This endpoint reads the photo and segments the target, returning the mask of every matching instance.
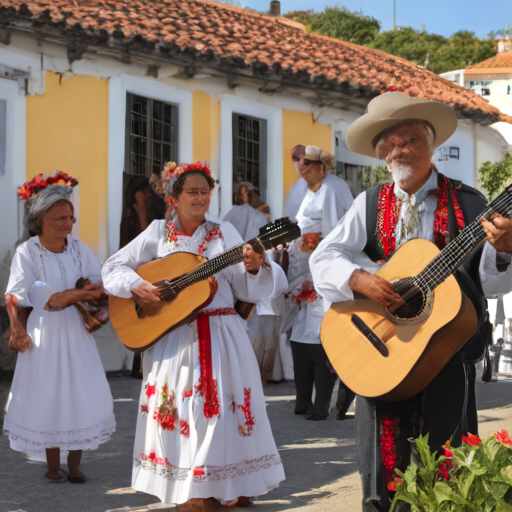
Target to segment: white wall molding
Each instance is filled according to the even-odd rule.
[[[233,178],[233,159],[232,114],[237,113],[267,120],[267,202],[270,207],[271,215],[273,219],[281,217],[283,212],[283,122],[282,109],[233,96],[225,95],[221,101],[221,114],[220,163],[220,171],[219,176],[221,184],[220,201],[220,213],[223,217],[232,206]]]
[[[0,79],[0,100],[5,101],[5,119],[6,123],[5,144],[5,167],[0,174],[0,220],[2,218],[0,244],[0,292],[2,299],[8,276],[3,275],[2,263],[9,251],[13,252],[16,243],[21,237],[23,233],[23,206],[17,197],[17,188],[26,181],[26,103],[25,96],[19,94],[18,81]],[[0,63],[5,64],[1,59]]]
[[[125,152],[126,98],[127,92],[161,101],[173,103],[178,105],[178,161],[183,162],[192,162],[192,136],[193,132],[192,109],[192,92],[153,80],[126,75],[109,79],[109,131],[108,154],[108,254],[111,255],[119,249],[120,224],[122,215],[122,187]]]

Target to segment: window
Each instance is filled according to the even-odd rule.
[[[178,134],[177,117],[177,106],[172,104],[154,100],[128,93],[127,98],[126,121],[126,145],[125,172],[129,174],[149,177],[154,172],[159,173],[167,161],[177,161],[177,138]]]
[[[266,190],[267,186],[266,173],[266,149],[267,143],[266,128],[266,121],[259,119],[233,113],[233,184],[235,185],[242,181],[247,181],[251,183],[259,190],[261,201],[266,202]]]

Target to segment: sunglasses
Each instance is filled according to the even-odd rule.
[[[303,159],[303,164],[306,168],[307,167],[312,163],[323,163],[319,160],[317,160]]]

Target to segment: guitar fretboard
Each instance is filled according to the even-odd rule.
[[[470,224],[463,229],[456,238],[443,249],[425,268],[417,277],[418,283],[425,285],[431,290],[434,289],[451,275],[466,259],[479,244],[487,238],[481,224],[481,219],[491,220],[494,214],[498,213],[505,216],[510,216],[510,210],[512,203],[512,186],[510,186],[490,203],[482,213]]]
[[[172,287],[176,290],[181,290],[193,284],[207,279],[223,269],[240,262],[243,260],[243,246],[246,244],[240,244],[225,252],[200,265],[190,272],[184,275],[172,283]]]

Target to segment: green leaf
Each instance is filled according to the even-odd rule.
[[[470,502],[463,497],[453,491],[447,483],[440,481],[435,483],[434,490],[436,499],[439,504],[445,501],[449,501],[454,503],[458,505],[462,505],[466,506],[470,510],[476,512],[481,512]]]
[[[504,482],[507,483],[512,486],[512,465],[509,465],[501,470],[501,475],[503,479]]]
[[[497,506],[495,510],[495,512],[512,512],[512,505],[509,504],[503,501],[501,501]]]

